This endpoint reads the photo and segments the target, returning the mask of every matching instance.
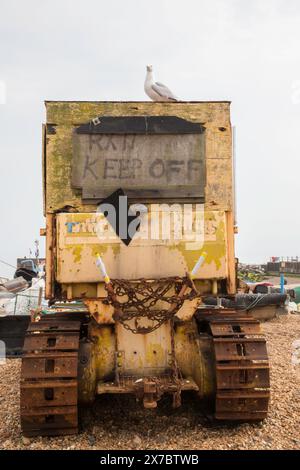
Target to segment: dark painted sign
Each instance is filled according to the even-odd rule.
[[[72,183],[73,187],[81,188],[83,199],[99,199],[107,196],[121,186],[129,197],[171,198],[186,197],[204,198],[205,168],[205,149],[204,130],[200,125],[177,118],[171,117],[172,123],[165,116],[163,121],[153,121],[146,123],[144,118],[137,118],[126,125],[126,117],[119,121],[119,128],[113,120],[118,118],[109,118],[109,122],[103,123],[100,117],[93,123],[81,126],[75,130],[73,137],[73,150]],[[138,133],[129,133],[134,131]]]

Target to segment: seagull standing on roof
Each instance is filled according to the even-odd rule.
[[[161,83],[157,82],[154,82],[152,70],[152,65],[149,65],[146,67],[147,71],[144,87],[145,93],[154,101],[164,101],[171,102],[178,101],[178,98],[174,95],[170,89]]]

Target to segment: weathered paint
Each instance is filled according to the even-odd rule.
[[[112,305],[110,304],[105,303],[101,300],[98,298],[96,299],[92,298],[88,298],[83,301],[89,310],[90,313],[99,324],[110,324],[114,323],[113,317],[114,309]],[[102,292],[102,297],[106,298],[106,293]]]
[[[199,257],[199,253],[204,252],[207,254],[201,270],[195,278],[198,279],[226,278],[228,274],[227,269],[226,236],[226,230],[225,213],[218,211],[205,211],[204,230],[205,234],[203,243],[199,242],[186,243],[185,241],[181,241],[178,245],[174,244],[172,248],[181,252],[186,264],[186,271],[190,272],[193,268]]]
[[[166,198],[173,198],[178,199],[179,194],[184,197],[204,198],[205,176],[205,133],[199,134],[178,134],[174,132],[170,134],[147,134],[143,135],[131,134],[91,134],[91,125],[87,125],[87,134],[73,132],[73,144],[72,173],[72,187],[82,190],[82,200],[98,200],[109,196],[116,188],[116,180],[121,180],[122,188],[131,198],[138,197],[149,198],[150,196],[157,199]],[[99,124],[100,128],[106,125]]]
[[[81,212],[95,211],[95,205],[82,204],[80,190],[71,188],[72,144],[72,133],[74,128],[98,116],[113,116],[172,115],[203,124],[205,128],[206,150],[206,178],[205,201],[206,208],[221,210],[232,210],[232,184],[231,129],[229,110],[230,102],[157,103],[138,102],[46,102],[47,118],[47,123],[52,124],[51,133],[47,133],[46,139],[47,143],[46,150],[46,212],[53,212],[62,208],[66,205],[72,206]]]
[[[81,343],[79,353],[79,388],[78,392],[79,396],[79,402],[89,404],[93,402],[96,394],[97,385],[98,381],[111,380],[114,378],[115,366],[115,332],[113,327],[109,326],[98,325],[92,321],[89,327],[89,334],[90,340]]]
[[[232,211],[232,173],[230,107],[230,102],[153,103],[147,102],[46,102],[47,116],[46,134],[44,138],[45,145],[43,158],[45,187],[45,211],[49,214],[67,207],[71,212],[65,215],[70,223],[85,223],[87,228],[83,237],[78,233],[68,233],[68,243],[63,240],[65,233],[64,227],[58,223],[65,214],[57,214],[57,236],[52,241],[52,249],[47,251],[47,269],[48,274],[47,297],[51,298],[54,294],[54,280],[63,285],[62,292],[75,297],[81,291],[85,290],[85,296],[96,295],[99,289],[91,283],[100,282],[99,275],[93,259],[99,251],[103,255],[111,277],[133,279],[139,277],[159,277],[177,275],[184,275],[186,271],[191,270],[198,258],[200,249],[207,251],[206,260],[196,281],[197,286],[206,284],[204,291],[209,291],[212,284],[207,284],[205,280],[227,279],[228,293],[235,293],[235,276]],[[71,179],[72,153],[72,136],[74,128],[96,117],[96,116],[136,116],[151,115],[155,116],[174,115],[192,122],[201,123],[205,128],[205,158],[206,175],[205,198],[205,224],[208,228],[215,218],[219,219],[214,241],[207,239],[202,243],[187,244],[179,241],[160,244],[133,240],[128,248],[118,241],[108,243],[97,243],[92,226],[96,216],[96,205],[82,203],[81,190],[72,188]],[[47,239],[55,235],[55,228],[50,232],[47,228]],[[181,202],[172,200],[167,202]]]
[[[145,102],[47,102],[47,123],[44,135],[43,169],[45,196],[45,213],[47,217],[46,282],[46,297],[52,299],[56,296],[69,299],[80,298],[84,300],[94,318],[89,325],[88,341],[81,341],[79,364],[79,400],[90,404],[98,390],[103,390],[99,384],[116,382],[118,377],[162,376],[169,373],[174,359],[171,338],[171,326],[168,321],[151,333],[144,335],[132,333],[113,320],[113,306],[105,304],[106,292],[99,272],[95,262],[97,253],[101,254],[110,277],[127,279],[148,278],[154,279],[172,276],[183,276],[194,267],[202,250],[207,253],[205,261],[195,279],[195,284],[200,293],[216,293],[223,279],[227,280],[227,293],[235,294],[235,276],[231,128],[228,102],[157,103]],[[86,204],[82,197],[81,189],[72,187],[73,132],[75,128],[99,116],[176,116],[197,123],[201,123],[205,128],[205,177],[204,238],[200,241],[148,239],[144,240],[133,239],[129,246],[125,246],[118,238],[108,241],[100,240],[95,230],[95,222],[98,217],[96,204]],[[176,316],[185,322],[175,325],[174,335],[176,360],[183,378],[193,378],[202,397],[211,397],[215,388],[212,372],[213,353],[209,339],[199,336],[196,325],[191,318],[201,298],[185,302]],[[190,200],[176,197],[163,202],[184,204]],[[151,209],[148,213],[149,221],[156,217],[156,211]],[[167,308],[159,301],[156,308]],[[196,198],[190,198],[194,205],[200,201]],[[143,203],[150,205],[152,199],[148,198]]]
[[[117,341],[117,360],[120,364],[119,369],[119,374],[125,376],[138,374],[139,376],[156,375],[164,375],[171,367],[171,354],[172,350],[171,343],[171,327],[170,322],[166,322],[159,328],[145,335],[139,334],[135,334],[124,328],[119,322],[115,325]]]
[[[115,384],[114,383],[117,368],[119,377],[133,377],[138,380],[146,376],[162,377],[166,374],[170,374],[172,363],[172,355],[170,323],[163,324],[158,330],[146,335],[136,335],[126,330],[119,324],[115,326],[103,326],[93,323],[90,329],[90,336],[92,341],[82,343],[79,352],[79,402],[88,404],[93,402],[96,394],[105,392],[105,385]],[[211,398],[215,390],[213,357],[212,350],[212,343],[209,337],[199,337],[196,324],[193,320],[180,323],[175,327],[174,336],[175,356],[182,378],[193,381],[198,386],[198,393],[201,398]],[[117,336],[117,351],[116,348],[116,334]]]
[[[203,241],[177,240],[173,238],[169,240],[153,239],[145,240],[133,238],[129,246],[125,246],[117,236],[113,240],[105,239],[100,240],[95,230],[96,224],[95,214],[69,214],[63,213],[57,215],[57,244],[58,248],[57,265],[57,280],[62,283],[97,282],[102,281],[99,271],[95,263],[97,253],[101,253],[106,267],[111,278],[136,279],[144,277],[153,278],[171,276],[184,276],[186,272],[190,272],[199,258],[200,252],[204,250],[207,254],[204,264],[196,275],[196,279],[223,279],[228,276],[227,265],[227,258],[226,217],[223,211],[210,211],[205,213],[203,229],[204,229]],[[150,212],[148,216],[150,222],[156,216]],[[174,238],[174,227],[171,225],[171,234]],[[73,223],[77,226],[81,232],[76,232]]]
[[[50,213],[46,215],[46,230],[47,234],[46,241],[46,279],[45,292],[46,298],[53,298],[54,294],[54,281],[56,273],[55,272],[55,259],[56,251],[54,231],[55,223],[55,218],[53,214]]]
[[[212,340],[208,337],[201,337],[198,335],[197,326],[194,320],[177,325],[175,332],[175,350],[176,360],[183,377],[192,378],[196,383],[199,389],[199,396],[206,399],[212,397],[215,389],[214,368],[214,358]]]

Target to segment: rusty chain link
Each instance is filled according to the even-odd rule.
[[[106,289],[108,294],[108,301],[115,307],[114,320],[119,321],[127,329],[134,333],[145,334],[149,333],[157,329],[166,321],[172,318],[182,305],[185,300],[191,300],[198,295],[188,277],[171,277],[154,280],[139,279],[135,281],[131,281],[120,279],[111,280],[111,284],[114,294],[113,296],[111,290]],[[147,318],[153,322],[153,326],[142,326],[137,323],[139,318]],[[158,301],[166,303],[170,305],[169,309],[154,309]],[[178,295],[181,289],[185,285],[190,288],[190,291],[179,297]],[[128,321],[135,319],[134,326],[129,326]],[[126,297],[126,301],[121,302],[115,298]]]

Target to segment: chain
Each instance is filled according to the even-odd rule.
[[[146,334],[155,330],[168,320],[172,319],[185,300],[191,300],[197,296],[197,293],[193,287],[189,278],[172,277],[174,278],[163,278],[156,280],[151,280],[141,279],[134,281],[130,281],[121,279],[111,280],[111,284],[112,290],[107,288],[108,300],[115,308],[114,319],[119,322],[128,330],[132,331],[133,333]],[[146,318],[152,322],[152,326],[143,326],[138,323],[141,318]],[[163,309],[157,309],[155,308],[158,301],[167,303],[170,307]],[[177,296],[184,285],[190,287],[189,292],[181,296]],[[122,303],[116,298],[127,298]],[[130,320],[134,320],[134,326],[129,324]]]

